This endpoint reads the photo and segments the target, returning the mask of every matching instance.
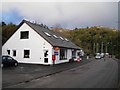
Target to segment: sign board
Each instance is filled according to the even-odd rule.
[[[56,51],[54,51],[54,55],[58,55],[58,52]]]
[[[55,47],[54,50],[57,51],[61,48],[58,47]]]

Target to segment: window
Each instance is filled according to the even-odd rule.
[[[48,55],[48,50],[44,51],[44,57],[47,57]]]
[[[65,40],[61,37],[60,38],[61,40]]]
[[[20,35],[20,39],[28,39],[29,37],[29,31],[21,31]]]
[[[10,55],[10,50],[7,50],[8,55]]]
[[[24,58],[30,58],[30,50],[24,50]]]
[[[44,58],[44,62],[47,63],[48,63],[48,58]]]
[[[67,58],[67,49],[63,48],[60,48],[60,60],[66,60]]]
[[[72,58],[76,58],[76,50],[72,50]]]
[[[13,56],[16,56],[16,50],[13,50]]]
[[[66,38],[65,39],[66,41],[70,41]]]
[[[8,60],[12,60],[14,59],[8,56],[7,59]]]
[[[80,52],[77,52],[77,56],[80,56],[81,55]]]
[[[52,35],[56,38],[59,38],[55,35]]]
[[[44,32],[47,36],[51,36],[49,33],[45,32]]]

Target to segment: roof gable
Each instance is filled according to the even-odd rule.
[[[17,28],[11,36],[24,24],[22,23],[26,23],[28,25],[42,37],[47,41],[54,47],[54,46],[63,47],[72,48],[79,49],[81,49],[69,40],[65,38],[58,33],[54,31],[50,30],[49,29],[42,26],[38,24],[29,22],[30,21],[23,20],[18,26]]]

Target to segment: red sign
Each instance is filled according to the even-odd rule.
[[[56,56],[54,55],[52,55],[52,59],[53,61],[56,60]]]
[[[57,51],[61,48],[58,47],[55,47],[54,50]]]

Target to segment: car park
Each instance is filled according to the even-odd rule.
[[[3,57],[2,55],[2,60],[1,67],[14,66],[18,66],[18,64],[17,60],[16,60],[10,56],[4,55]]]

